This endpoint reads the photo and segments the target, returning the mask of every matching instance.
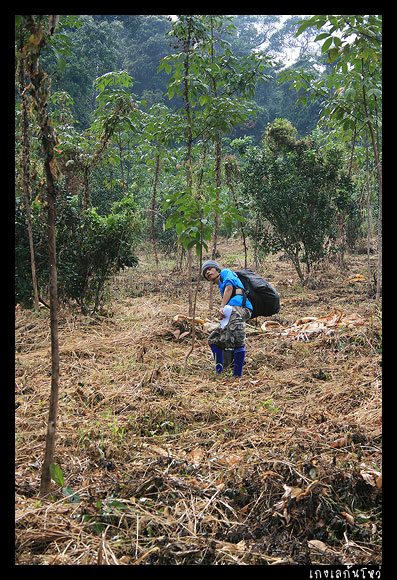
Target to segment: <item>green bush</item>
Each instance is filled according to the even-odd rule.
[[[94,313],[103,302],[106,283],[112,275],[125,267],[137,265],[137,259],[134,254],[134,247],[139,232],[140,224],[134,201],[128,198],[114,204],[110,215],[102,216],[93,208],[83,211],[79,208],[76,196],[58,196],[56,223],[58,296],[63,301],[75,300],[86,314],[91,309]],[[16,213],[16,301],[26,304],[31,300],[30,263],[24,212],[20,208]],[[49,275],[47,241],[47,214],[44,204],[35,201],[32,205],[32,221],[37,275],[39,288],[46,291]]]
[[[266,142],[263,148],[255,147],[248,153],[247,164],[242,172],[243,192],[253,200],[256,211],[262,222],[262,228],[253,229],[250,233],[254,241],[264,253],[274,253],[283,250],[293,263],[302,283],[307,282],[312,266],[328,254],[336,251],[337,220],[343,211],[347,218],[347,223],[353,224],[356,207],[353,200],[353,189],[351,180],[345,174],[343,153],[338,147],[330,146],[325,150],[321,148],[314,138],[295,140],[296,130],[288,121],[279,119],[266,130]],[[351,237],[355,235],[355,229],[351,226],[348,231]],[[264,227],[267,222],[271,227]],[[306,272],[301,267],[304,263]]]

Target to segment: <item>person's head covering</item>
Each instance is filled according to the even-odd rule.
[[[206,270],[213,267],[220,271],[221,269],[219,265],[216,261],[212,260],[207,260],[202,266],[202,274],[204,278]]]

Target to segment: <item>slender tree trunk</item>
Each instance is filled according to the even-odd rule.
[[[376,300],[379,301],[380,299],[382,288],[382,179],[379,185],[379,204],[378,227],[378,240],[377,249],[378,253],[377,274],[376,296]]]
[[[337,223],[339,239],[339,253],[337,258],[339,267],[342,269],[346,268],[345,256],[346,246],[346,212],[347,211],[343,210],[338,218]],[[355,127],[352,144],[352,148],[348,170],[348,177],[350,178],[352,168],[354,152],[355,148],[356,136],[356,125]]]
[[[214,154],[215,182],[217,199],[219,199],[221,183],[221,136],[219,130],[215,135],[215,149]],[[219,214],[215,211],[214,218],[214,231],[213,236],[212,259],[216,261],[217,251],[217,243],[219,224]],[[211,37],[211,61],[214,62],[214,26],[213,17],[210,15]],[[213,307],[213,284],[210,285],[209,308],[211,311]],[[212,77],[212,81],[214,96],[217,97],[217,90],[216,79]]]
[[[184,46],[183,51],[185,52],[184,69],[184,96],[187,127],[187,187],[192,189],[192,167],[191,154],[193,137],[192,136],[191,115],[190,108],[188,79],[189,73],[189,55],[191,39],[191,29],[189,24],[187,39],[184,42]],[[189,302],[189,316],[192,316],[193,307],[192,302],[192,251],[191,247],[188,251],[188,266],[187,270]]]
[[[215,139],[215,157],[214,161],[215,167],[215,183],[217,199],[219,199],[220,194],[221,182],[221,137],[218,132]],[[214,231],[213,235],[212,258],[214,260],[216,260],[217,252],[217,243],[219,224],[219,215],[216,211],[214,214]],[[213,307],[213,286],[211,283],[210,290],[209,307],[211,311]],[[215,82],[214,80],[215,94],[216,96],[216,92]]]
[[[49,469],[54,456],[59,389],[59,354],[58,331],[58,308],[56,254],[55,216],[56,208],[56,192],[55,183],[56,165],[54,155],[54,148],[57,142],[56,135],[47,111],[47,103],[49,96],[49,78],[42,68],[40,61],[40,50],[46,41],[42,26],[35,21],[34,16],[28,15],[30,30],[36,41],[34,45],[40,47],[39,51],[28,51],[27,66],[30,78],[33,98],[36,111],[44,157],[44,164],[47,186],[49,263],[50,307],[51,351],[51,388],[45,452],[41,475],[40,496],[48,496],[51,478]]]
[[[192,315],[191,313],[192,319],[192,342],[190,351],[187,353],[184,364],[183,375],[185,374],[189,357],[194,350],[196,325],[195,322],[196,309],[199,286],[200,286],[200,276],[202,265],[202,258],[203,236],[203,224],[201,221],[201,229],[200,233],[201,237],[200,251],[199,262],[199,273],[197,279],[193,306]]]
[[[21,30],[20,37],[20,50],[18,66],[19,68],[19,91],[21,99],[21,122],[22,144],[22,180],[25,197],[28,237],[29,241],[32,282],[34,297],[34,306],[37,311],[39,310],[39,299],[36,274],[34,250],[32,229],[31,212],[30,177],[29,133],[29,126],[27,114],[27,106],[25,88],[25,63],[22,55],[23,43],[23,34]]]
[[[126,191],[128,194],[129,188],[130,168],[130,159],[129,155],[130,151],[130,141],[128,138],[127,141],[126,146],[127,150],[126,169],[127,176],[126,179]]]
[[[239,204],[237,196],[234,189],[233,180],[233,174],[235,174],[237,179],[239,174],[237,163],[234,167],[232,162],[230,162],[225,164],[225,173],[227,184],[232,194],[233,203],[238,211],[239,209]],[[248,253],[247,242],[243,224],[242,222],[239,222],[239,226],[243,243],[245,259],[244,263],[245,270],[248,266]]]
[[[159,262],[158,257],[156,240],[155,231],[155,209],[157,188],[157,184],[159,172],[160,162],[160,155],[159,152],[156,156],[155,169],[153,188],[152,200],[151,207],[151,233],[153,249],[155,259],[156,269],[156,275],[157,281],[159,274]]]
[[[366,150],[366,177],[367,199],[367,259],[367,264],[368,276],[367,274],[368,291],[370,291],[371,280],[370,261],[370,243],[371,239],[370,220],[370,196],[369,173],[369,162],[368,141],[368,137],[367,132],[365,136]]]
[[[118,134],[118,146],[119,148],[120,162],[121,178],[123,190],[123,197],[125,197],[126,193],[125,183],[124,176],[123,154],[121,131],[119,127]]]
[[[50,276],[50,302],[51,334],[51,388],[45,452],[41,476],[40,496],[44,496],[48,494],[51,480],[49,469],[54,457],[59,391],[59,353],[58,330],[58,308],[57,285],[56,246],[55,226],[56,206],[56,199],[55,186],[50,164],[52,159],[51,152],[51,144],[49,143],[45,146],[47,150],[45,154],[45,168],[47,183],[48,221],[49,254]]]
[[[375,143],[375,139],[372,124],[368,121],[368,125],[370,133],[373,151],[374,151],[375,163],[378,177],[379,191],[379,200],[378,207],[379,205],[378,223],[377,246],[378,259],[377,266],[377,273],[376,296],[376,301],[379,301],[381,295],[382,283],[382,171],[378,151]]]
[[[376,301],[379,301],[381,293],[382,283],[382,170],[380,162],[379,147],[379,139],[375,140],[375,135],[374,128],[369,118],[365,88],[363,83],[362,93],[363,91],[363,101],[365,114],[367,121],[367,126],[369,131],[375,162],[378,177],[379,191],[379,201],[378,230],[378,241],[377,245],[378,253],[377,274],[376,297]],[[362,59],[362,74],[364,79],[364,65]]]

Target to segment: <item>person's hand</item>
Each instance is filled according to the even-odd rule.
[[[223,313],[223,311],[224,307],[222,306],[219,310],[219,317],[221,320],[227,316]]]

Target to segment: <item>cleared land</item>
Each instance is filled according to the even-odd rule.
[[[125,272],[112,283],[110,303],[102,314],[90,318],[69,307],[60,309],[60,395],[55,462],[63,472],[64,486],[76,494],[67,500],[60,486],[53,482],[51,499],[37,499],[44,450],[51,367],[48,311],[16,310],[16,564],[381,564],[381,322],[379,310],[367,293],[365,255],[350,255],[344,272],[331,265],[318,273],[315,284],[302,290],[291,265],[278,257],[266,260],[259,272],[279,289],[282,311],[271,319],[280,323],[264,333],[254,322],[247,335],[247,356],[241,381],[215,377],[205,332],[198,328],[195,346],[183,375],[185,359],[191,345],[190,327],[176,328],[171,321],[176,314],[188,314],[186,273],[174,270],[175,261],[163,259],[158,282],[147,250],[139,267]],[[324,317],[334,313],[335,326],[314,333],[282,334],[302,317]],[[236,241],[220,244],[221,265],[238,269],[243,251]],[[201,283],[196,316],[215,320],[208,308],[209,286]],[[360,324],[342,325],[340,315],[357,314]],[[220,302],[216,288],[213,302]]]

